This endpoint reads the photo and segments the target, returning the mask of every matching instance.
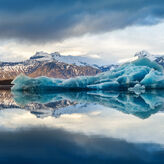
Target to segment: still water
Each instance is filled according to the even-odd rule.
[[[18,92],[12,93],[6,90],[0,90],[0,163],[18,163],[16,164],[49,163],[74,163],[72,164],[89,163],[99,164],[108,163],[146,163],[164,163],[164,92],[160,91],[156,91],[145,93],[139,95],[121,92],[117,93],[103,92],[86,92],[31,94]]]

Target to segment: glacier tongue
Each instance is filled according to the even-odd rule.
[[[77,90],[75,91],[86,90],[104,90],[108,91],[125,90],[136,90],[151,89],[157,89],[161,88],[164,89],[164,77],[163,68],[155,62],[151,61],[147,58],[142,57],[132,62],[126,63],[115,69],[114,70],[99,74],[95,76],[90,76],[78,77],[65,80],[66,79],[59,79],[44,77],[32,78],[22,75],[18,76],[12,83],[13,85],[12,90],[27,91],[31,92],[58,91],[66,91],[70,90],[72,91]]]

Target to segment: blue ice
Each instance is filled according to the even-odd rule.
[[[45,77],[43,76],[35,78],[31,78],[24,75],[20,75],[11,83],[15,85],[12,88],[13,91],[20,91],[37,92],[41,93],[47,91],[68,91],[95,90],[116,91],[125,90],[129,90],[130,92],[134,92],[140,90],[144,91],[142,90],[151,89],[164,89],[164,75],[162,66],[146,58],[140,58],[132,62],[126,63],[111,71],[105,72],[106,73],[101,73],[95,76],[83,76],[74,78],[66,79],[60,79]]]

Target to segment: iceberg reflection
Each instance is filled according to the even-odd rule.
[[[12,91],[13,96],[16,103],[22,106],[27,106],[27,105],[32,103],[47,104],[48,107],[51,104],[52,109],[53,107],[53,103],[57,102],[68,101],[67,106],[81,103],[84,104],[91,103],[91,104],[95,103],[101,105],[111,108],[113,108],[124,113],[134,115],[142,119],[145,119],[149,117],[153,114],[164,109],[164,92],[156,91],[150,92],[146,92],[139,95],[125,92],[104,92],[100,91],[94,92],[64,92],[49,94],[48,93],[42,94],[31,94],[28,92],[24,92]],[[60,111],[62,112],[58,112],[58,115],[62,114],[64,112]],[[65,113],[70,112],[66,110],[65,110]],[[59,109],[57,110],[64,110],[63,108]],[[56,112],[54,110],[54,117]]]

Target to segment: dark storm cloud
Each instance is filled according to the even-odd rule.
[[[69,37],[82,35],[86,33],[94,33],[105,32],[119,29],[124,28],[131,25],[136,25],[140,24],[149,25],[158,23],[164,16],[164,0],[109,0],[111,1],[105,0],[13,0],[15,1],[7,0],[0,0],[0,38],[14,38],[32,41],[40,42],[54,40],[58,41]]]
[[[31,164],[35,163],[44,164],[58,163],[63,164],[69,163],[70,164],[87,164],[91,163],[98,164],[113,163],[118,164],[122,163],[123,164],[131,163],[136,164],[151,164],[155,163],[162,164],[164,161],[164,152],[162,148],[158,145],[150,143],[151,144],[139,144],[129,143],[123,140],[116,139],[99,136],[89,136],[67,132],[63,130],[59,129],[50,129],[38,127],[38,128],[19,130],[18,129],[14,132],[0,132],[0,162],[4,164],[13,163],[22,164]]]

